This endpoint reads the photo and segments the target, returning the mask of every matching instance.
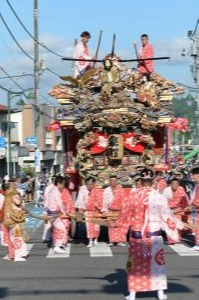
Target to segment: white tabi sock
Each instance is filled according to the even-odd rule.
[[[96,237],[94,240],[94,246],[98,246],[98,244],[99,246],[98,241]]]
[[[93,240],[91,239],[89,239],[89,244],[86,246],[90,248],[93,247]]]
[[[125,297],[125,300],[135,300],[136,298],[136,292],[130,292],[128,296]]]
[[[164,290],[159,290],[157,291],[158,299],[159,300],[167,300],[168,298],[166,294],[165,295]]]

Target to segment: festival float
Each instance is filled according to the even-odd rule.
[[[125,187],[131,186],[139,168],[145,166],[151,167],[157,170],[167,170],[169,158],[169,130],[185,130],[187,125],[175,118],[172,106],[173,95],[184,93],[184,89],[154,72],[149,76],[144,76],[135,69],[131,69],[120,57],[113,53],[108,55],[99,63],[87,71],[79,79],[71,76],[60,76],[62,82],[51,89],[48,94],[55,98],[60,105],[56,112],[56,120],[49,125],[49,130],[56,130],[60,128],[62,132],[65,164],[65,173],[73,174],[83,182],[86,177],[90,176],[96,179],[98,184],[102,187],[108,185],[108,177],[112,174],[117,174],[120,184]]]

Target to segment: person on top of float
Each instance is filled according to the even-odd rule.
[[[74,77],[76,78],[83,75],[86,71],[87,70],[92,67],[91,62],[87,61],[83,61],[84,59],[87,60],[96,59],[96,57],[94,55],[93,58],[90,54],[90,51],[88,46],[87,44],[91,37],[90,33],[87,31],[83,31],[80,36],[81,38],[80,40],[75,47],[75,49],[73,57],[76,59],[82,59],[82,61],[75,61],[74,66]]]
[[[150,43],[149,45],[149,38],[147,34],[142,34],[141,37],[141,41],[142,45],[139,56],[140,59],[153,58],[154,58],[154,52],[153,47]],[[153,60],[147,60],[145,61],[139,61],[137,68],[137,69],[141,74],[147,76],[145,75],[150,75],[154,70],[154,64]]]

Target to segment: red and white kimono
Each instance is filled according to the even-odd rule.
[[[195,188],[191,197],[192,198],[191,203],[192,205],[197,206],[196,211],[196,218],[194,223],[197,225],[199,225],[199,185],[198,183],[195,187]],[[195,245],[199,246],[199,230],[194,230],[195,234]]]
[[[49,216],[55,216],[60,213],[64,213],[64,207],[61,193],[57,186],[53,185],[48,189],[48,190],[45,195],[45,197],[44,206]],[[67,232],[65,225],[62,218],[61,217],[57,217],[56,219],[51,222],[52,226],[52,239],[53,247],[59,247],[66,244],[66,240]]]
[[[7,258],[10,260],[17,260],[23,258],[27,258],[27,246],[24,239],[25,213],[22,209],[22,208],[18,207],[13,204],[12,203],[12,207],[4,212],[4,224],[7,230],[8,236],[7,235],[8,251]],[[24,222],[18,222],[16,221],[17,215],[21,217],[20,218],[24,220]]]
[[[75,49],[74,55],[73,57],[77,59],[91,59],[90,52],[87,44],[85,44],[81,41],[79,41],[76,46]],[[83,74],[86,70],[91,64],[90,62],[86,61],[76,61],[74,64],[74,76],[75,78]]]
[[[84,186],[80,186],[77,198],[75,203],[75,207],[79,209],[80,210],[81,210],[85,211],[86,209],[86,205],[89,193],[89,190],[88,190],[86,185],[82,185]]]
[[[167,187],[163,192],[163,196],[164,196],[167,198],[169,207],[170,207],[173,213],[180,212],[182,212],[189,203],[189,200],[187,195],[183,187],[179,186],[176,191],[173,191],[171,187]],[[177,214],[176,217],[177,218],[182,221],[183,219],[183,213],[179,214]],[[181,233],[179,230],[178,234],[179,232],[178,242],[182,241],[181,240]],[[168,244],[173,243],[175,242],[171,240],[173,239],[168,238]]]
[[[125,243],[127,239],[127,231],[128,229],[125,221],[126,204],[127,206],[126,197],[127,199],[126,194],[124,190],[121,186],[117,186],[113,192],[113,190],[110,186],[104,189],[103,198],[103,211],[107,212],[110,211],[116,211],[120,214],[119,215],[117,219],[116,224],[120,222],[121,226],[113,227],[109,227],[108,232],[109,238],[109,242],[112,243]],[[121,220],[124,220],[124,222],[121,222]]]
[[[89,191],[86,186],[87,185],[84,185],[80,187],[77,199],[75,205],[76,208],[85,212],[85,215],[87,219],[88,220],[94,216],[98,215],[102,211],[103,203],[103,190],[95,187],[92,191]],[[92,239],[100,237],[99,236],[100,230],[100,226],[96,224],[90,222],[86,222],[87,236],[88,239]]]
[[[68,189],[64,188],[61,193],[63,204],[64,211],[66,215],[75,215],[75,210],[73,201],[70,193]],[[71,224],[70,219],[62,219],[62,221],[65,225],[66,229],[66,244],[68,241],[70,225]]]
[[[95,187],[89,194],[87,199],[86,208],[86,215],[88,222],[86,223],[87,233],[87,237],[89,240],[94,239],[98,239],[100,232],[100,225],[89,222],[89,220],[98,215],[101,215],[101,213],[103,205],[103,190]]]
[[[16,224],[14,228],[10,228],[9,231],[9,236],[8,251],[8,255],[9,259],[13,259],[16,260],[20,258],[27,258],[27,246],[26,244],[23,236],[16,236],[16,232],[17,228],[18,227],[20,226]]]
[[[52,230],[51,232],[52,227],[52,223],[49,221],[45,221],[44,224],[44,228],[42,238],[43,241],[47,241],[47,242],[51,240],[52,236]],[[44,207],[45,209],[46,196],[51,188],[54,186],[53,183],[50,183],[50,184],[46,186],[44,193]],[[47,214],[46,210],[44,213]]]
[[[147,61],[143,61],[139,62],[138,66],[137,68],[140,73],[145,74],[151,74],[154,70],[154,64],[153,60],[145,60]],[[140,58],[144,59],[147,58],[152,58],[154,57],[154,53],[153,46],[149,44],[144,45],[146,46],[142,46],[140,53]]]
[[[129,198],[133,197],[127,219],[131,228],[129,244],[129,258],[127,264],[128,286],[129,292],[138,292],[158,290],[163,290],[167,289],[167,280],[165,272],[165,265],[163,244],[163,239],[161,235],[161,230],[166,231],[167,235],[174,240],[178,240],[178,233],[177,228],[182,229],[184,225],[183,223],[175,218],[168,206],[166,198],[165,198],[154,189],[145,187],[146,188],[140,188],[135,194],[131,194]]]

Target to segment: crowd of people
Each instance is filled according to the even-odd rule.
[[[195,237],[195,246],[189,250],[199,251],[199,215],[198,211],[199,193],[199,167],[194,167],[188,175],[182,172],[169,173],[165,175],[159,171],[154,173],[152,169],[146,168],[141,170],[134,179],[134,186],[128,190],[118,184],[117,174],[110,175],[109,186],[102,188],[97,186],[93,177],[86,178],[84,185],[80,186],[75,202],[68,187],[69,181],[68,177],[56,176],[46,187],[44,193],[44,215],[40,217],[44,222],[43,242],[51,240],[55,254],[65,253],[69,240],[71,220],[78,220],[80,214],[85,223],[88,242],[87,247],[97,247],[100,233],[100,226],[105,224],[108,228],[108,246],[124,246],[129,242],[129,258],[127,264],[127,271],[129,294],[127,299],[134,300],[137,292],[157,290],[159,300],[167,299],[164,291],[167,287],[165,271],[164,253],[163,246],[164,242],[171,244],[180,243],[182,234],[188,230],[193,230]],[[8,248],[6,259],[17,261],[25,261],[27,257],[26,243],[24,230],[26,218],[28,211],[24,206],[22,194],[18,191],[16,182],[12,182],[6,191],[0,190],[1,228],[1,243]],[[146,278],[141,283],[140,278]],[[194,218],[191,213],[194,209]],[[167,238],[163,239],[164,234]]]

